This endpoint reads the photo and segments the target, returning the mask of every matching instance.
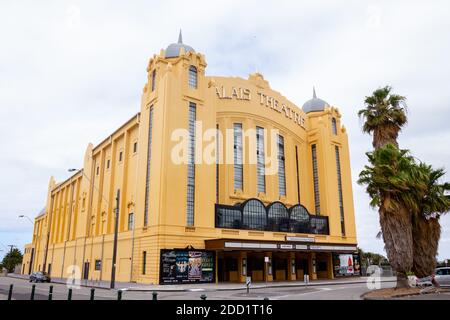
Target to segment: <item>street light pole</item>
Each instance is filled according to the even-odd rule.
[[[111,278],[110,287],[112,290],[115,286],[116,263],[117,255],[118,226],[119,218],[120,193],[120,189],[117,190],[116,203],[115,218],[114,235],[113,252],[112,263]],[[93,187],[100,194],[103,199],[107,204],[109,207],[109,203],[108,201],[100,190],[92,183],[90,178],[85,174],[84,170],[72,169],[67,170],[70,172],[79,171],[81,171],[83,175]]]
[[[83,175],[93,187],[100,195],[107,204],[108,205],[109,205],[108,201],[100,190],[92,183],[90,178],[85,174],[84,170],[76,169],[72,168],[67,170],[70,172],[79,171],[80,171]]]
[[[120,197],[120,189],[118,189],[117,192],[116,200],[115,221],[114,234],[113,253],[112,262],[111,279],[110,288],[113,289],[115,288],[115,282],[116,264],[117,248],[118,228],[119,213]]]
[[[29,217],[25,215],[20,215],[17,217],[21,218],[25,218],[30,221],[30,223],[34,225],[34,224],[30,217]]]

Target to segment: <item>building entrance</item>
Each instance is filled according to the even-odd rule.
[[[225,253],[218,257],[218,282],[239,282],[238,271],[238,257],[232,253]]]
[[[217,280],[220,282],[245,282],[246,277],[251,277],[252,282],[277,281],[303,281],[305,275],[309,275],[311,281],[317,279],[333,279],[333,270],[331,253],[326,252],[286,251],[255,251],[234,250],[232,251],[217,251]]]
[[[273,280],[276,281],[284,281],[288,279],[288,259],[286,253],[274,253],[273,256]]]
[[[248,253],[247,256],[247,261],[248,265],[247,270],[247,276],[249,276],[252,278],[252,282],[263,281],[265,280],[265,278],[264,255],[261,253]]]

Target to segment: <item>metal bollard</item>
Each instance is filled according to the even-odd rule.
[[[68,296],[67,300],[72,300],[72,288],[69,288],[68,291]]]
[[[204,294],[203,294],[200,296],[201,300],[206,300],[207,296]]]
[[[12,300],[13,285],[12,283],[9,288],[8,299],[8,300]]]
[[[48,300],[52,300],[53,290],[53,285],[50,285],[49,289],[49,293]]]
[[[152,300],[157,300],[158,293],[155,291],[152,293]]]
[[[35,289],[36,285],[34,284],[33,283],[31,293],[30,300],[34,300],[35,293]]]
[[[122,300],[122,290],[118,290],[118,293],[117,300]]]
[[[90,295],[90,300],[94,300],[95,290],[94,288],[91,288]]]

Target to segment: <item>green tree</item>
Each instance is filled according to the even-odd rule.
[[[23,256],[20,250],[16,248],[14,248],[5,255],[1,263],[2,266],[7,269],[8,272],[13,272],[16,265],[22,263]]]
[[[366,252],[359,248],[358,247],[358,252],[361,259],[361,265],[362,265],[366,267],[370,265],[389,265],[389,262],[387,258],[380,254],[375,253],[371,252]]]

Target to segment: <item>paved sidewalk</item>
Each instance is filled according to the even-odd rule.
[[[168,292],[191,291],[220,291],[241,290],[246,288],[244,283],[227,283],[185,284],[163,285],[141,284],[126,282],[116,282],[115,287],[116,290],[120,289],[130,291],[155,291]],[[264,282],[257,282],[252,284],[251,288],[255,289],[270,288],[277,288],[296,287],[334,285],[350,284],[363,283],[367,282],[368,277],[349,277],[330,280],[314,280],[307,285],[302,281]],[[79,286],[90,287],[109,290],[110,285],[110,281],[102,281],[80,280]],[[8,274],[8,277],[19,278],[28,280],[28,275]],[[396,281],[396,277],[382,277],[380,282],[391,282]],[[68,279],[58,278],[52,278],[52,282],[66,284]]]

